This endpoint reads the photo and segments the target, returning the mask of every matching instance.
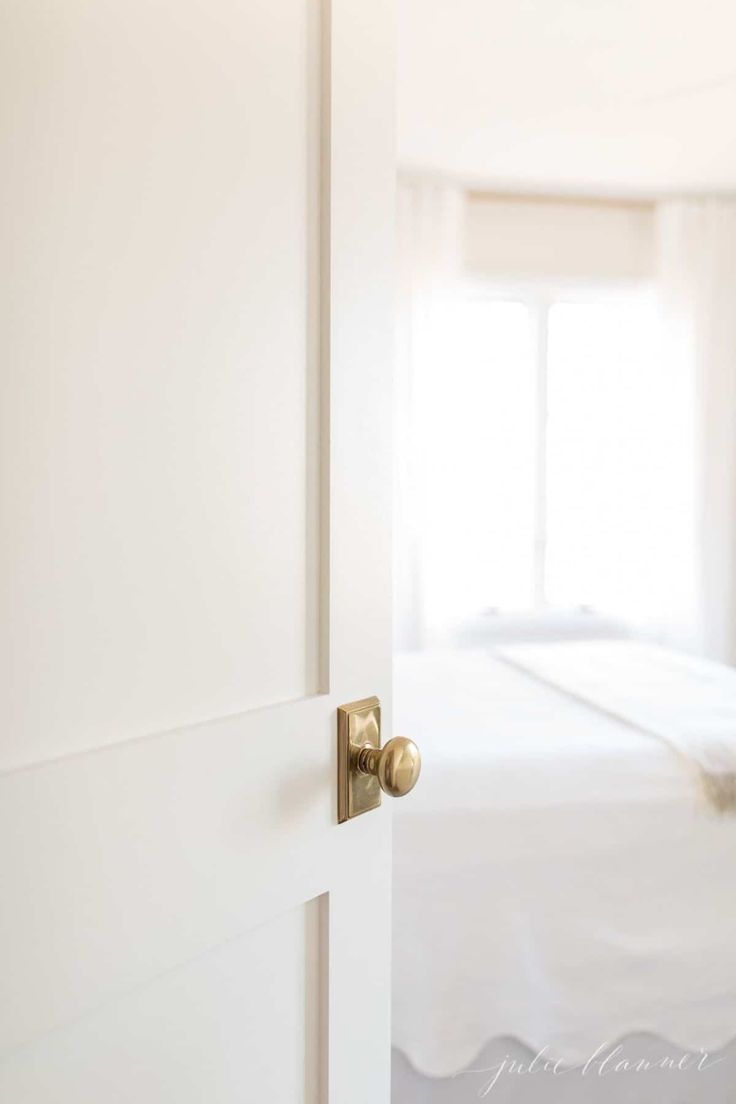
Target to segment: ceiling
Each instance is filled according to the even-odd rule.
[[[403,169],[434,172],[495,190],[654,195],[663,193],[736,191],[736,2],[730,0],[483,0],[399,0],[398,63],[399,160]]]

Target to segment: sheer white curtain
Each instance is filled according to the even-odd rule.
[[[663,201],[658,210],[659,277],[664,313],[667,363],[671,370],[672,391],[662,402],[681,402],[683,395],[689,396],[690,425],[682,425],[681,456],[690,448],[694,454],[692,494],[680,487],[680,524],[672,550],[674,570],[685,573],[691,556],[692,586],[691,609],[680,610],[682,627],[697,649],[714,658],[736,664],[736,198]],[[690,632],[684,627],[689,617]]]
[[[396,449],[394,549],[395,637],[398,649],[419,648],[432,641],[432,555],[427,546],[445,525],[444,510],[437,505],[441,487],[429,485],[427,456],[438,456],[441,449],[441,429],[434,440],[427,440],[423,412],[428,392],[436,393],[436,380],[446,378],[449,382],[457,355],[458,329],[456,318],[463,242],[464,192],[435,179],[405,178],[398,182],[398,277],[397,354],[395,398]]]
[[[663,309],[661,386],[651,404],[651,440],[634,493],[650,502],[632,537],[643,582],[634,620],[645,635],[736,664],[736,199],[664,200],[657,209],[658,282]],[[462,191],[435,179],[402,179],[398,195],[399,284],[396,387],[395,604],[396,644],[399,649],[423,647],[451,639],[454,624],[477,613],[484,548],[498,546],[498,531],[489,534],[493,510],[466,473],[482,463],[496,480],[508,481],[508,467],[479,454],[479,444],[492,434],[478,389],[482,375],[473,375],[472,334],[467,307],[460,317],[466,200]],[[633,387],[630,402],[641,405],[646,397]],[[509,519],[509,503],[495,513]],[[492,437],[503,437],[496,425]]]

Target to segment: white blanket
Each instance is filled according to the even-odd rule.
[[[677,752],[692,771],[707,802],[716,812],[736,812],[736,670],[653,646],[618,640],[597,640],[535,645],[519,645],[498,650],[498,655],[549,684],[666,742]]]
[[[470,1065],[488,1040],[508,1035],[569,1062],[585,1061],[598,1047],[635,1031],[650,1032],[683,1047],[715,1050],[736,1036],[736,821],[700,811],[679,755],[661,741],[565,695],[486,654],[401,656],[396,666],[395,730],[415,737],[423,751],[423,776],[415,791],[394,806],[394,1043],[423,1074],[448,1075]]]

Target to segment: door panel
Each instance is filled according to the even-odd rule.
[[[138,0],[122,6],[105,0],[33,1],[4,8],[3,138],[5,322],[0,337],[3,394],[0,579],[3,587],[0,775],[0,1097],[15,1101],[304,1101],[310,1104],[383,1104],[388,1099],[390,822],[388,808],[336,825],[336,707],[375,692],[383,699],[384,739],[390,737],[390,403],[394,164],[391,2],[287,0]]]
[[[0,1099],[31,1104],[58,1104],[60,1084],[74,1104],[93,1104],[135,1101],[139,1104],[159,1104],[161,1100],[198,1104],[205,1100],[249,1099],[249,1086],[258,1086],[259,1099],[318,1104],[322,1057],[319,1030],[324,974],[320,953],[321,900],[317,899],[268,921],[241,938],[224,943],[207,954],[159,976],[146,985],[22,1049],[0,1068]],[[262,1003],[253,1002],[253,991],[263,994]],[[118,1071],[112,1084],[110,1070]]]
[[[1,413],[4,526],[14,540],[2,543],[0,573],[12,582],[2,667],[9,672],[1,766],[9,767],[316,692],[316,562],[307,535],[316,533],[316,405],[306,398],[319,386],[319,295],[320,7],[311,0],[218,0],[217,4],[77,0],[61,5],[33,0],[15,8],[4,32],[3,81],[9,119],[3,188],[12,270],[3,361],[16,369],[4,374]]]

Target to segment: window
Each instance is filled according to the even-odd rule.
[[[646,601],[645,544],[658,508],[658,489],[661,484],[657,425],[666,395],[657,348],[656,316],[650,302],[555,303],[548,311],[546,370],[547,413],[543,471],[545,508],[543,574],[543,599],[555,608],[584,606],[628,618]]]
[[[474,295],[463,305],[456,364],[424,382],[417,400],[424,505],[423,542],[425,614],[430,625],[456,623],[490,608],[505,613],[586,608],[627,620],[642,615],[656,586],[656,557],[643,554],[643,544],[658,540],[658,509],[668,469],[667,434],[662,432],[667,408],[667,388],[658,351],[657,312],[650,296],[588,291],[577,295]]]

